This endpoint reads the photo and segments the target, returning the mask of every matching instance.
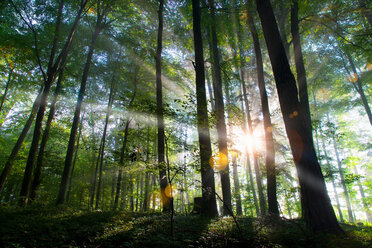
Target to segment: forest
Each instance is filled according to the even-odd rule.
[[[5,0],[0,2],[0,247],[372,247],[372,115],[370,106],[372,91],[372,2],[367,0],[33,0]]]

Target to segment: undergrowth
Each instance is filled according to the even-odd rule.
[[[201,218],[196,215],[185,216],[177,215],[174,219],[174,236],[171,235],[169,216],[164,214],[158,213],[108,212],[99,212],[75,211],[68,209],[44,209],[30,208],[25,210],[0,209],[0,247],[279,247],[307,247],[311,248],[324,247],[372,247],[372,228],[367,226],[341,225],[347,235],[336,236],[329,234],[312,235],[306,228],[304,223],[300,220],[286,220],[278,218],[261,218],[237,217],[238,227],[230,216],[211,220]]]

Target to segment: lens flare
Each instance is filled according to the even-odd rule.
[[[225,169],[228,164],[228,159],[226,154],[221,152],[220,152],[216,155],[211,156],[211,157],[209,161],[210,166],[214,169],[218,171],[221,171]]]

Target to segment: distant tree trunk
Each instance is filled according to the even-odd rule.
[[[304,206],[304,217],[311,230],[315,232],[325,231],[335,233],[341,233],[342,231],[338,223],[329,198],[324,180],[319,163],[318,163],[310,130],[306,124],[304,114],[299,110],[301,109],[296,85],[296,81],[291,71],[280,36],[271,5],[269,0],[256,0],[257,9],[259,14],[275,78],[281,110],[283,115],[286,130],[291,148],[299,179]]]
[[[134,209],[134,181],[133,176],[131,173],[129,177],[129,181],[130,197],[130,211],[132,211],[133,213]]]
[[[82,130],[83,125],[82,125],[84,118],[85,112],[84,112],[80,121],[79,129],[78,134],[77,142],[75,148],[74,158],[73,160],[72,167],[69,178],[68,189],[66,197],[66,202],[69,202],[70,195],[71,193],[72,183],[72,179],[75,168],[76,163],[78,155],[80,141]]]
[[[233,155],[232,160],[233,171],[234,187],[234,194],[236,205],[236,214],[238,215],[242,215],[242,201],[240,191],[240,186],[238,173],[236,157],[238,155]]]
[[[322,146],[325,158],[326,158],[327,167],[330,172],[332,185],[335,195],[337,206],[338,211],[340,219],[340,222],[344,222],[342,213],[340,205],[339,199],[335,182],[330,163],[327,152],[325,145],[325,143],[323,139],[322,140]]]
[[[348,211],[348,216],[349,222],[354,223],[354,221],[352,209],[350,201],[350,198],[347,187],[346,185],[344,176],[341,161],[339,155],[338,149],[336,143],[335,138],[332,136],[333,147],[335,152],[337,164],[338,166],[338,171],[340,176],[341,184],[343,189],[346,202]],[[330,122],[328,113],[327,116],[328,122]]]
[[[194,36],[195,58],[196,84],[197,108],[197,122],[199,141],[201,167],[202,189],[203,204],[202,209],[202,215],[210,217],[214,217],[218,215],[216,201],[215,190],[214,173],[212,168],[209,163],[212,153],[210,139],[207,105],[205,83],[203,49],[201,31],[200,0],[192,0],[193,18],[193,32]]]
[[[34,171],[34,175],[33,180],[31,186],[31,191],[30,196],[31,200],[34,200],[36,196],[36,192],[41,182],[41,173],[43,165],[43,160],[46,146],[49,136],[52,121],[53,121],[56,109],[56,104],[60,93],[62,88],[63,72],[63,66],[59,71],[59,75],[58,77],[57,84],[53,97],[49,111],[48,118],[45,127],[40,146],[38,154],[37,162],[36,163],[36,167]],[[61,63],[64,64],[65,60],[66,59]]]
[[[4,93],[2,95],[0,106],[0,114],[2,111],[3,105],[5,101],[8,91],[10,83],[11,83],[11,79],[14,69],[15,68],[10,68],[8,74],[8,78],[5,86]],[[0,122],[0,126],[1,128],[1,124]]]
[[[359,191],[361,196],[362,202],[364,208],[365,214],[366,212],[367,221],[370,223],[372,223],[372,217],[369,206],[368,207],[367,199],[364,192],[362,184],[360,180],[360,178],[358,178],[358,183]],[[354,172],[357,176],[358,175],[357,166],[354,166]]]
[[[96,202],[95,208],[97,209],[99,207],[101,190],[101,186],[103,178],[103,167],[105,148],[106,138],[108,125],[112,107],[113,103],[114,85],[114,76],[111,82],[109,97],[107,110],[106,114],[104,130],[103,131],[102,142],[102,146],[100,159],[99,174],[99,178],[97,187]]]
[[[158,19],[158,27],[157,48],[155,60],[156,60],[156,88],[157,110],[157,114],[158,136],[158,162],[160,170],[159,172],[160,182],[161,196],[163,207],[163,211],[166,212],[170,211],[170,201],[169,197],[165,193],[165,189],[168,183],[167,179],[165,163],[164,139],[164,127],[163,106],[162,91],[161,64],[162,42],[163,22],[163,18],[164,0],[159,0]]]
[[[267,175],[267,188],[268,210],[270,214],[278,215],[279,213],[276,192],[276,180],[275,159],[275,155],[274,142],[272,132],[272,127],[269,107],[267,94],[265,86],[263,64],[261,50],[258,35],[252,16],[248,15],[248,24],[253,41],[254,45],[254,49],[256,58],[257,76],[258,85],[260,94],[261,104],[263,116],[264,126],[265,141],[266,147],[266,156],[265,160]]]
[[[225,157],[225,159],[220,159],[220,163],[227,163],[219,165],[221,169],[220,174],[221,180],[221,184],[223,199],[223,215],[230,215],[232,210],[231,203],[231,191],[229,171],[228,153],[227,140],[227,133],[225,121],[224,106],[222,86],[222,80],[220,64],[219,59],[218,43],[217,39],[215,19],[215,11],[214,0],[209,0],[209,3],[211,19],[212,49],[213,53],[213,64],[215,76],[215,80],[213,90],[214,90],[215,104],[217,115],[217,131],[219,152],[219,156]]]
[[[89,48],[87,58],[84,67],[82,79],[78,95],[73,121],[71,128],[70,134],[66,156],[65,160],[65,164],[63,172],[60,186],[59,191],[57,198],[57,205],[65,204],[66,196],[67,186],[72,163],[73,156],[75,144],[75,142],[82,105],[85,94],[86,86],[90,67],[95,47],[96,41],[101,31],[102,27],[102,22],[105,15],[101,13],[98,13],[96,23]]]
[[[150,160],[150,127],[148,127],[147,130],[146,150],[146,162],[145,177],[144,194],[142,210],[146,212],[149,208],[149,192],[150,174],[148,168]]]
[[[95,194],[96,190],[97,178],[99,166],[101,154],[102,144],[102,139],[101,139],[98,152],[97,160],[95,162],[95,167],[93,164],[94,170],[92,181],[92,187],[90,199],[90,208],[93,209]]]
[[[212,112],[213,111],[215,110],[215,102],[213,94],[212,84],[211,83],[208,75],[208,71],[206,69],[206,77],[208,92],[210,99]]]

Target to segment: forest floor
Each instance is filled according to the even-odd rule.
[[[196,215],[181,216],[177,214],[174,218],[172,235],[169,215],[158,213],[106,212],[90,212],[74,211],[66,209],[38,209],[33,207],[25,210],[13,210],[5,208],[0,208],[0,247],[230,247],[309,247],[313,248],[322,247],[346,247],[372,247],[372,226],[341,225],[347,235],[338,236],[323,234],[315,236],[306,231],[304,223],[300,220],[270,219],[264,219],[245,217],[237,217],[238,226],[232,217],[227,217],[210,220],[201,218]]]

